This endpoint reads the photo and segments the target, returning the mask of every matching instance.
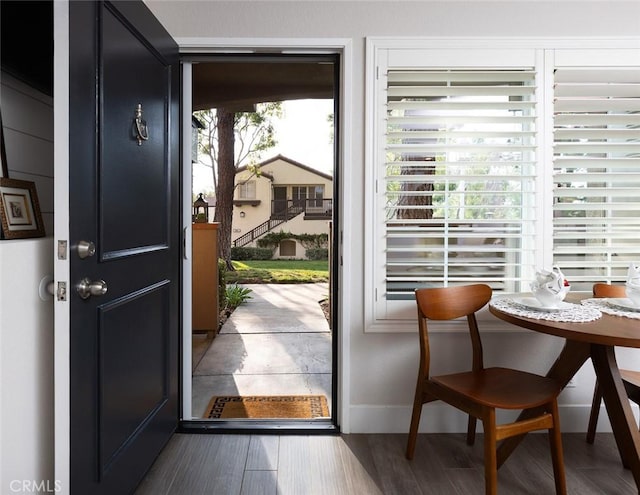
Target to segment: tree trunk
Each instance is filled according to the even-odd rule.
[[[398,208],[396,217],[400,219],[431,219],[434,211],[430,208]],[[411,206],[416,207],[433,205],[433,198],[431,194],[427,195],[408,195],[401,195],[398,200],[398,206]],[[435,175],[434,159],[430,157],[426,158],[414,158],[408,157],[406,161],[421,161],[432,162],[424,167],[403,168],[401,175]],[[433,182],[425,182],[418,183],[402,183],[401,191],[409,193],[414,192],[434,192],[434,187]]]
[[[217,109],[218,119],[217,123],[218,131],[218,183],[216,193],[216,204],[214,221],[219,223],[219,241],[220,257],[225,260],[228,269],[234,271],[231,262],[231,239],[232,229],[233,199],[236,173],[234,151],[234,125],[235,113],[223,108]]]

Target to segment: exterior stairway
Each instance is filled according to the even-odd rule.
[[[233,241],[233,247],[241,247],[249,244],[266,233],[272,230],[279,225],[294,218],[306,210],[303,206],[291,206],[286,209],[274,214],[267,220],[250,231]]]

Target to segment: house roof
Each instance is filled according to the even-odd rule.
[[[281,154],[277,155],[261,162],[256,166],[262,167],[277,161],[279,160],[284,161],[290,164],[328,180],[333,180],[333,177],[330,175],[322,172],[311,167],[303,164],[287,157]],[[247,170],[248,167],[245,165],[237,169],[236,173]],[[263,176],[273,179],[271,175],[267,173],[262,173]]]

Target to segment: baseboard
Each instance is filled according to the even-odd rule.
[[[350,433],[374,433],[378,434],[393,433],[407,433],[411,417],[411,408],[407,406],[387,406],[365,405],[363,406],[351,406],[349,426],[343,425],[343,431]],[[442,403],[423,405],[423,409],[419,431],[423,433],[458,433],[465,432],[467,427],[467,416],[455,409]],[[559,405],[562,431],[568,433],[586,432],[590,411],[590,406],[584,405]],[[604,407],[602,406],[597,429],[598,432],[611,432],[611,427]],[[498,421],[502,422],[511,421],[518,414],[499,410]],[[637,405],[632,405],[635,418],[638,419],[638,409]],[[481,431],[480,423],[477,430]]]

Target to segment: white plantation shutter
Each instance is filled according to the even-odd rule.
[[[585,47],[581,41],[544,40],[503,43],[491,40],[465,48],[431,40],[417,47],[412,40],[379,41],[370,44],[368,63],[374,69],[368,88],[368,164],[373,174],[367,176],[366,245],[365,299],[366,331],[399,331],[415,327],[415,288],[486,282],[497,293],[527,292],[536,269],[558,265],[570,280],[572,291],[590,291],[594,282],[623,282],[630,262],[640,264],[640,48],[637,43],[620,40]]]
[[[503,69],[475,69],[389,70],[386,74],[386,96],[381,113],[385,119],[384,158],[379,160],[383,185],[378,184],[379,192],[384,192],[384,227],[385,301],[413,300],[414,288],[485,282],[497,290],[520,290],[522,263],[530,263],[533,254],[534,188],[536,173],[536,78],[533,68]]]
[[[554,260],[571,279],[573,287],[590,290],[592,283],[600,281],[615,282],[625,281],[627,268],[630,262],[640,262],[640,59],[636,59],[636,66],[598,67],[556,67],[554,75],[554,149],[553,252]]]

